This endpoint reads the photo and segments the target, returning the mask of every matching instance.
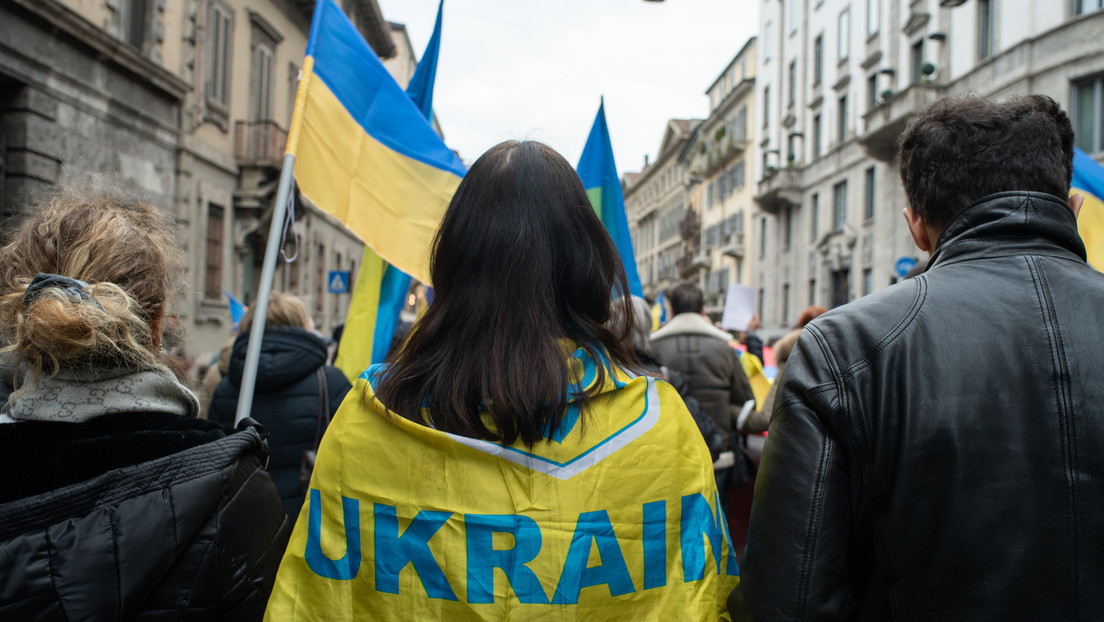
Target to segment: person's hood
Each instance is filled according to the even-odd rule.
[[[682,313],[675,316],[662,327],[651,334],[651,340],[654,341],[677,335],[697,335],[719,339],[727,343],[732,340],[732,336],[728,333],[711,325],[707,319],[698,313]]]
[[[265,329],[258,365],[257,377],[255,386],[257,390],[264,391],[285,387],[314,372],[327,362],[327,349],[322,338],[304,329],[288,327],[274,327]],[[227,376],[232,385],[240,388],[244,369],[245,359],[249,341],[249,333],[243,333],[235,341]]]

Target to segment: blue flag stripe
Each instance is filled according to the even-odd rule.
[[[466,173],[462,162],[443,142],[396,82],[339,7],[331,0],[317,0],[307,55],[314,58],[314,73],[329,89],[361,127],[372,137],[392,150],[430,166],[462,176]]]

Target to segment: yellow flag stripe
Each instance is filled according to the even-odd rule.
[[[302,107],[297,104],[295,113],[299,119],[288,145],[296,154],[295,173],[301,192],[317,205],[341,221],[383,258],[420,281],[429,283],[429,251],[440,220],[460,181],[456,174],[416,161],[390,149],[366,133],[322,81],[307,76],[303,79],[312,84],[300,87]]]

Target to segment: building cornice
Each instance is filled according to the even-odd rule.
[[[12,0],[13,3],[46,21],[94,50],[105,59],[142,78],[147,82],[178,101],[183,101],[191,87],[188,83],[160,65],[147,58],[130,45],[108,34],[57,0]]]
[[[282,42],[284,38],[282,34],[260,13],[251,9],[247,9],[248,14],[251,24],[263,32],[274,44],[278,44]]]

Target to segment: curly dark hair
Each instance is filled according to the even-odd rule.
[[[900,137],[899,146],[900,174],[910,206],[927,224],[942,228],[957,214],[987,195],[1008,191],[1034,191],[1067,198],[1072,172],[1074,133],[1068,116],[1052,98],[1041,95],[1027,95],[996,102],[974,96],[949,98],[938,101],[912,119]]]

